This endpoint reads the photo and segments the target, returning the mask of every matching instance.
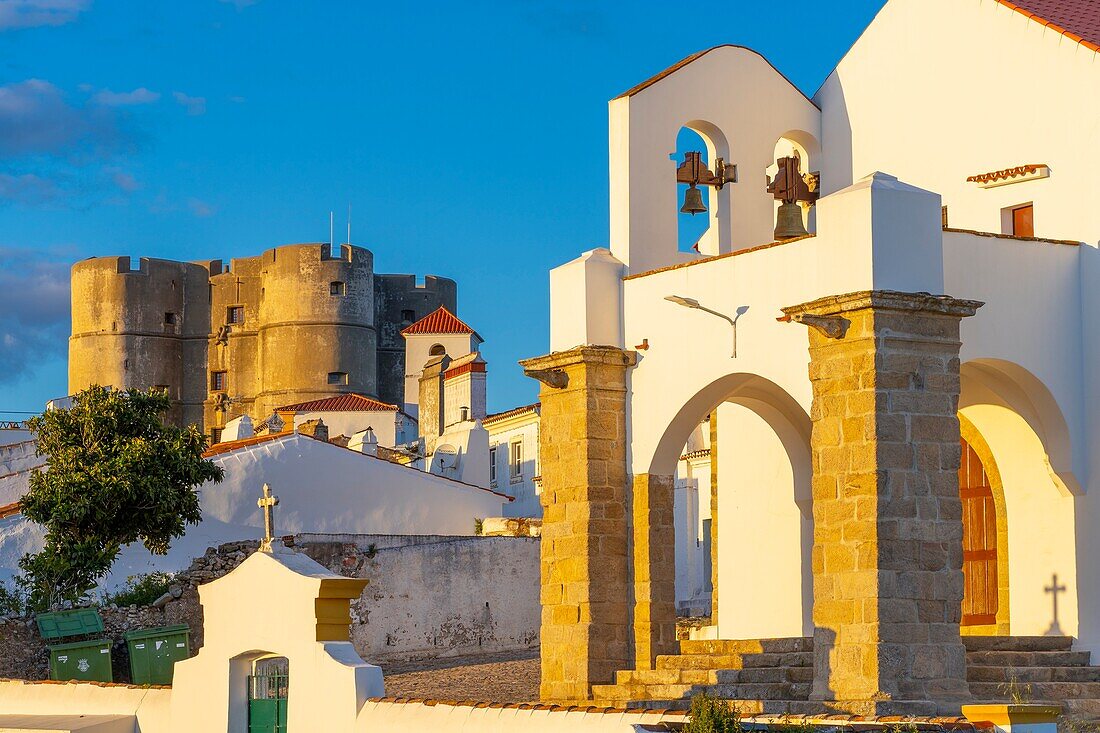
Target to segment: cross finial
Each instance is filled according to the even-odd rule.
[[[263,496],[257,500],[257,505],[262,509],[264,516],[265,534],[260,546],[260,551],[270,553],[272,552],[271,544],[274,537],[275,528],[274,523],[274,507],[279,505],[279,498],[272,495],[269,485],[265,483],[263,486]]]
[[[1051,625],[1045,634],[1051,636],[1059,636],[1064,635],[1060,627],[1058,616],[1058,594],[1067,591],[1065,584],[1059,584],[1057,572],[1052,575],[1052,585],[1044,587],[1044,591],[1052,595],[1053,607],[1053,620]]]

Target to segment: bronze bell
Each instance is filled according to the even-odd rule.
[[[694,216],[697,213],[705,213],[707,209],[703,202],[701,192],[693,183],[685,193],[684,203],[680,210],[681,213],[689,213]]]
[[[783,240],[806,236],[809,234],[804,226],[801,206],[797,203],[785,202],[778,209],[776,226],[774,232],[775,240]]]

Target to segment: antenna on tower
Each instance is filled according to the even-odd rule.
[[[331,250],[333,243],[333,211],[330,210],[330,238],[329,242]]]
[[[347,242],[350,246],[351,242],[351,215],[352,207],[350,201],[348,205],[347,230]]]

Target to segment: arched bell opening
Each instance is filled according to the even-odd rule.
[[[780,137],[774,147],[770,165],[765,169],[765,175],[773,194],[773,235],[776,240],[790,239],[816,232],[816,209],[813,205],[817,197],[820,182],[816,177],[820,151],[817,139],[805,131],[791,130]],[[777,180],[781,181],[785,173],[792,173],[801,181],[795,181],[798,190],[786,201],[780,192],[775,190]],[[783,163],[793,158],[794,162]]]
[[[651,475],[671,475],[706,431],[709,435],[707,491],[698,490],[699,516],[709,515],[712,533],[712,592],[717,596],[716,611],[711,620],[718,638],[741,639],[806,636],[812,634],[812,565],[813,526],[811,492],[810,418],[801,406],[782,388],[757,374],[731,374],[707,386],[686,403],[667,427],[650,464]],[[751,604],[740,602],[738,590],[748,587],[768,588],[766,593],[754,594]],[[743,562],[748,550],[759,561]],[[676,544],[682,547],[685,538],[679,537]]]
[[[701,120],[687,122],[677,133],[676,150],[672,157],[677,167],[677,249],[682,252],[712,255],[730,251],[730,196],[726,176],[733,176],[734,167],[728,165],[729,151],[725,136],[715,125]],[[720,160],[722,170],[717,170]]]

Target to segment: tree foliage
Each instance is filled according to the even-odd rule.
[[[122,546],[140,541],[153,554],[166,554],[172,540],[183,535],[187,524],[197,524],[201,519],[200,501],[194,489],[206,481],[221,481],[222,469],[201,457],[207,445],[205,436],[195,427],[179,428],[165,424],[162,417],[171,404],[164,391],[114,391],[94,385],[74,397],[72,408],[51,410],[27,422],[36,435],[38,453],[48,457],[48,469],[32,473],[29,492],[21,500],[22,514],[46,527],[45,546],[41,552],[24,556],[19,563],[34,606],[54,606],[83,597],[110,569]]]
[[[704,694],[699,694],[692,698],[689,723],[683,728],[683,733],[744,733],[737,711],[729,701],[717,698]]]

